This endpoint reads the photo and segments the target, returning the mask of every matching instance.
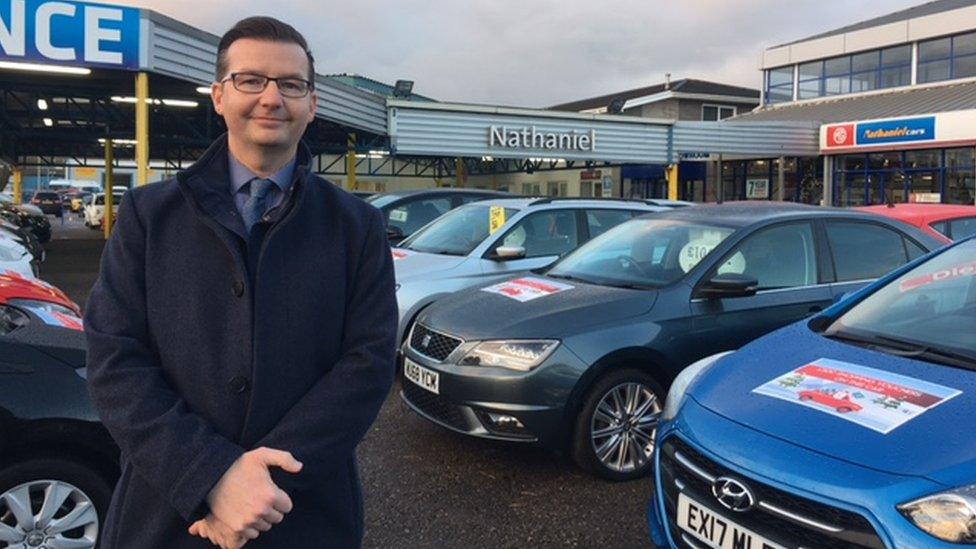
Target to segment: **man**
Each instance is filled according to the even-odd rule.
[[[363,516],[354,449],[374,420],[393,380],[396,313],[392,260],[380,211],[308,172],[312,156],[299,140],[316,109],[313,60],[303,37],[295,29],[269,17],[243,19],[220,40],[213,103],[228,129],[192,167],[168,181],[131,190],[120,206],[117,226],[103,253],[100,276],[92,289],[85,317],[90,391],[101,418],[122,450],[121,473],[101,536],[101,548],[248,547],[357,547],[362,541]]]

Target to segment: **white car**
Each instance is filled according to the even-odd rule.
[[[102,221],[104,213],[105,193],[92,194],[84,208],[84,221],[86,226],[96,230],[101,228]],[[123,193],[113,192],[113,203],[114,217],[117,217],[118,208],[124,195]]]
[[[36,275],[32,261],[33,257],[27,249],[4,232],[0,230],[0,273],[7,271],[12,271],[17,273],[27,279],[35,279]]]

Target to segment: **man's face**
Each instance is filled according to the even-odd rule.
[[[215,83],[212,88],[212,98],[216,112],[224,118],[230,136],[243,146],[278,148],[293,146],[299,141],[307,125],[313,120],[317,99],[313,90],[301,98],[282,97],[276,83],[270,81],[263,92],[254,95],[236,90],[229,78],[224,83]],[[307,58],[302,48],[296,44],[252,39],[240,39],[233,42],[225,53],[227,70],[225,78],[234,73],[251,73],[275,78],[286,77],[308,79],[309,69]]]

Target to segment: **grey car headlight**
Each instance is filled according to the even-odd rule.
[[[976,484],[929,496],[898,506],[898,510],[916,526],[930,535],[944,541],[965,544],[976,544]]]
[[[555,340],[498,340],[494,341],[483,341],[475,346],[460,360],[458,364],[469,366],[489,366],[500,367],[525,372],[529,371],[543,362],[556,348],[559,342]]]
[[[704,372],[720,359],[734,351],[727,351],[706,357],[695,362],[683,369],[674,380],[670,386],[661,418],[664,421],[669,421],[675,417],[680,409],[688,389],[693,382]]]

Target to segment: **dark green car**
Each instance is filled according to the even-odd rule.
[[[462,292],[441,300],[422,313],[403,346],[402,397],[414,411],[439,425],[472,436],[529,443],[571,453],[581,467],[610,479],[630,479],[646,473],[651,468],[656,424],[668,387],[681,369],[700,358],[739,347],[756,338],[828,307],[840,296],[941,245],[939,241],[909,226],[874,215],[847,210],[774,203],[730,203],[692,207],[636,218],[613,229],[571,253],[545,272]]]

